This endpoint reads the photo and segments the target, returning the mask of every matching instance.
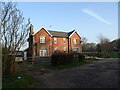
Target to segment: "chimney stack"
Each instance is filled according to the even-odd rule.
[[[33,31],[34,27],[31,23],[30,28],[30,34],[31,36],[34,32]]]

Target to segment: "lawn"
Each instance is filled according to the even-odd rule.
[[[4,77],[3,80],[2,88],[27,88],[31,87],[32,81],[34,80],[31,76],[23,75],[15,75],[13,76],[10,78],[11,77],[7,78],[9,77]]]

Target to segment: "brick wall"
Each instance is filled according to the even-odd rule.
[[[70,40],[70,52],[72,50],[73,52],[74,48],[79,48],[79,52],[82,52],[82,49],[80,41],[81,41],[81,37],[79,37],[79,36],[76,32],[70,37],[69,42]],[[77,44],[74,44],[74,39],[77,39]]]
[[[34,40],[36,44],[37,42],[37,46],[33,48],[35,49],[33,50],[37,50],[34,52],[36,52],[35,55],[38,56],[41,54],[39,53],[41,48],[42,49],[46,49],[47,51],[47,56],[51,55],[50,54],[50,49],[49,51],[50,47],[50,38],[51,38],[49,34],[48,34],[44,28],[43,28],[37,32],[34,36]],[[45,43],[40,43],[40,37],[45,37]]]
[[[54,52],[54,50],[56,47],[58,51],[63,52],[64,52],[64,48],[66,48],[66,53],[68,53],[68,38],[58,37],[53,37],[52,39],[52,43],[53,47],[52,52]],[[54,38],[57,38],[57,44],[54,44]],[[63,39],[66,39],[66,44],[63,43]]]
[[[51,56],[54,52],[54,50],[56,47],[58,51],[63,52],[64,52],[64,48],[66,48],[66,53],[68,53],[68,49],[71,51],[73,51],[74,48],[78,48],[80,53],[82,50],[80,41],[81,39],[77,33],[76,32],[69,38],[64,38],[66,39],[66,44],[63,43],[63,37],[51,37],[47,31],[43,28],[41,28],[34,36],[33,34],[34,39],[34,43],[37,43],[37,46],[34,46],[34,56],[38,56],[41,54],[39,53],[41,49],[46,49],[47,53],[47,56]],[[40,43],[40,37],[45,37],[45,43]],[[54,38],[57,38],[57,44],[54,44]],[[77,39],[77,44],[74,44],[74,39]],[[69,39],[69,41],[67,40]],[[69,43],[69,46],[68,44]]]

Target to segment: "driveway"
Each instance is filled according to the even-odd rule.
[[[61,70],[52,70],[43,74],[38,70],[32,71],[27,71],[26,74],[33,76],[35,79],[34,83],[30,86],[36,88],[117,88],[118,86],[118,59],[103,59],[105,60],[92,61],[92,63],[84,65],[82,65],[77,67]]]

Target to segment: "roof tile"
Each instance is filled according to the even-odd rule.
[[[56,31],[46,30],[52,35],[54,36],[52,37],[69,37],[74,31],[74,30],[70,32],[62,32]]]

